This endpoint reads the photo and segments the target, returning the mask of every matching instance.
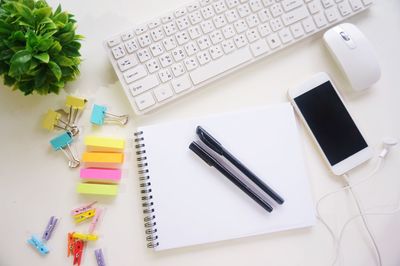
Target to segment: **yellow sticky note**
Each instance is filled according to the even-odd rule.
[[[91,136],[87,136],[84,141],[88,151],[99,152],[122,152],[124,149],[125,144],[125,140],[116,138],[105,137]]]
[[[86,99],[73,96],[69,95],[66,99],[66,105],[68,108],[70,107],[78,109],[82,109],[84,108],[87,101]]]
[[[118,189],[117,185],[101,184],[83,183],[79,183],[77,187],[77,192],[81,194],[92,194],[97,195],[114,196],[118,193]]]
[[[124,154],[122,153],[107,153],[89,152],[85,152],[82,157],[82,161],[85,163],[86,167],[105,168],[119,168],[120,166],[123,162],[124,158]]]
[[[43,128],[48,130],[51,131],[53,130],[55,125],[56,125],[58,120],[61,118],[61,114],[50,109],[46,114],[42,122],[42,126]]]

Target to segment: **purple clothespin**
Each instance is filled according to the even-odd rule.
[[[103,255],[102,250],[103,249],[97,249],[93,252],[95,252],[95,255],[97,263],[98,266],[106,266]]]
[[[56,225],[58,220],[55,216],[51,216],[44,233],[42,237],[43,240],[47,241],[49,240],[54,229]]]

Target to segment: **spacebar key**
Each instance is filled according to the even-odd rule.
[[[219,59],[211,62],[204,66],[196,69],[190,73],[190,77],[195,85],[207,80],[237,66],[246,62],[252,59],[252,55],[247,47],[242,49],[241,49],[229,54],[225,55]]]

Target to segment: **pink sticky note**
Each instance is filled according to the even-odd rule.
[[[88,182],[109,183],[117,183],[120,181],[121,177],[121,170],[119,169],[110,169],[90,168],[84,168],[80,170],[80,176],[83,182]]]

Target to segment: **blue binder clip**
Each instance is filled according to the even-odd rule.
[[[95,252],[95,255],[97,263],[98,266],[106,266],[104,259],[103,252],[102,254],[102,249],[97,249],[93,252]]]
[[[107,113],[107,107],[100,105],[94,104],[92,110],[91,118],[90,120],[92,124],[98,125],[102,125],[106,122],[116,122],[121,124],[122,125],[126,125],[128,121],[128,115],[116,115],[109,113]]]
[[[54,150],[61,150],[69,160],[69,167],[74,168],[78,167],[80,164],[80,162],[76,157],[72,151],[71,148],[70,144],[73,142],[72,133],[68,131],[67,131],[49,141],[51,145]]]
[[[51,216],[47,226],[46,227],[45,231],[42,237],[43,240],[47,241],[49,240],[54,229],[56,225],[58,220],[55,216]]]
[[[32,235],[30,239],[27,240],[27,242],[31,245],[38,251],[43,255],[47,255],[45,254],[49,253],[49,249],[45,246],[43,242],[36,237]]]

